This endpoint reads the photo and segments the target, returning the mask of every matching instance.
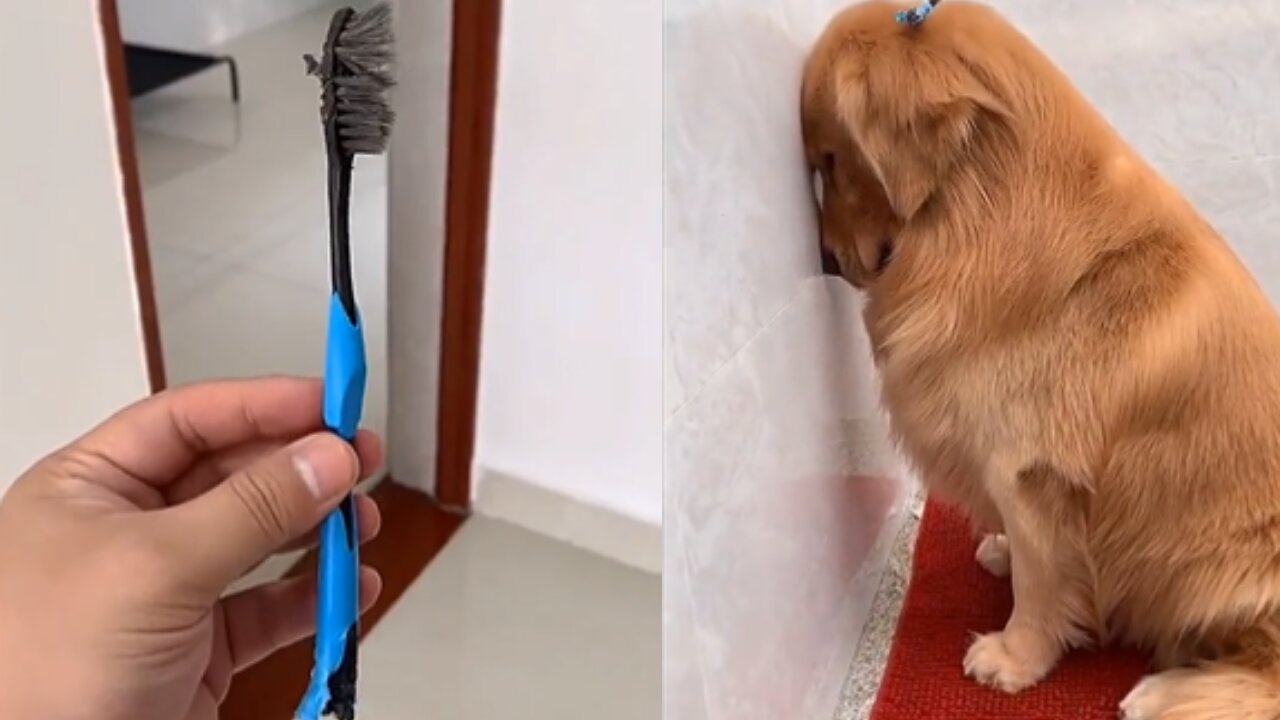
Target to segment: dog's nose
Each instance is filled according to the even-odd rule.
[[[835,255],[824,247],[820,247],[821,263],[822,274],[839,277],[842,276],[840,267]]]

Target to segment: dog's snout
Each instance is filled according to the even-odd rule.
[[[820,246],[821,262],[821,266],[823,274],[838,277],[842,276],[840,265],[834,253],[828,250],[825,246]]]

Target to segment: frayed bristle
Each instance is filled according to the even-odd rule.
[[[324,63],[306,55],[308,72],[319,76],[322,82],[331,87],[332,93],[326,92],[322,112],[326,118],[333,114],[339,144],[345,154],[378,154],[386,149],[394,119],[389,100],[389,92],[393,84],[394,43],[391,9],[386,3],[380,3],[364,11],[351,13],[326,51]]]

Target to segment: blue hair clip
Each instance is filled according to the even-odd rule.
[[[923,0],[919,6],[913,9],[901,11],[896,14],[895,18],[898,23],[913,27],[921,25],[932,11],[939,0]]]

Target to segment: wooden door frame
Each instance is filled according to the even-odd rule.
[[[500,32],[501,0],[453,0],[453,12],[448,151],[440,367],[438,385],[436,463],[436,497],[446,507],[470,509],[480,362],[481,329]]]
[[[144,350],[144,357],[151,393],[157,393],[167,387],[151,263],[134,135],[130,93],[116,0],[99,0],[99,17],[104,41],[103,45],[115,127],[116,150],[121,174],[128,230]]]
[[[485,254],[497,79],[501,0],[453,0],[449,126],[437,430],[436,498],[432,501],[388,478],[371,492],[384,507],[382,535],[365,549],[363,557],[381,570],[384,582],[382,597],[363,621],[366,633],[385,614],[461,524],[470,507],[478,389]],[[99,0],[111,98],[115,116],[117,150],[121,165],[148,374],[153,393],[165,388],[163,357],[135,147],[128,84],[116,0]],[[309,641],[292,646],[238,675],[222,710],[223,720],[255,720],[262,717],[290,717],[307,683],[311,662]],[[314,567],[315,557],[310,552],[289,573],[304,573]]]

